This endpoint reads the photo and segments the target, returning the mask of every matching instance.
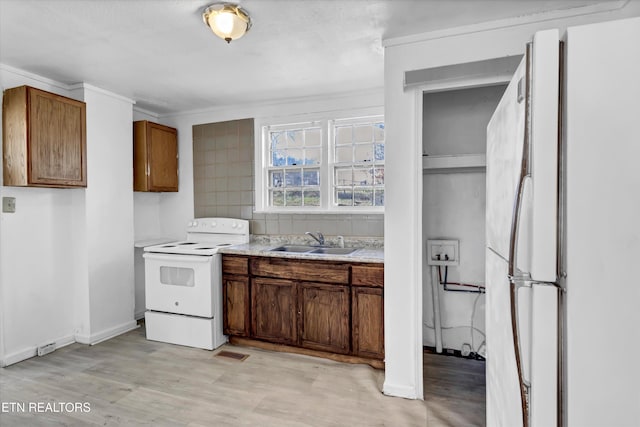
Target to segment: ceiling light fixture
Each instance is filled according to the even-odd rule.
[[[203,13],[203,20],[217,36],[223,39],[228,43],[241,37],[252,27],[251,19],[246,11],[236,4],[228,3],[217,3],[208,6]]]

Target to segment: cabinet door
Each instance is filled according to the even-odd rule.
[[[84,103],[29,87],[29,134],[28,145],[29,167],[29,184],[33,185],[54,186],[86,186],[86,125],[85,118],[86,112]]]
[[[134,191],[174,192],[178,190],[178,159],[177,130],[173,128],[147,121],[135,121],[133,125],[134,151],[133,155],[134,165]]]
[[[297,286],[296,282],[288,280],[261,278],[253,278],[251,282],[251,306],[252,328],[252,337],[286,344],[297,344],[297,314],[296,310],[297,294]]]
[[[178,161],[177,134],[175,129],[153,123],[148,123],[148,134],[149,189],[152,191],[178,191]]]
[[[248,277],[242,276],[225,275],[223,278],[223,332],[228,335],[245,336],[249,336],[250,325],[249,308],[249,281]]]
[[[384,313],[383,292],[383,288],[352,287],[352,319],[353,353],[357,356],[368,357],[380,359],[384,359]]]
[[[314,283],[301,283],[299,287],[298,298],[300,322],[300,344],[304,347],[313,349],[345,354],[349,353],[350,347],[349,308],[350,304],[349,297],[349,287],[341,285],[326,285]]]

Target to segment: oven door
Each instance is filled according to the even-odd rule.
[[[214,305],[216,296],[214,290],[220,288],[221,274],[220,255],[206,256],[151,253],[145,253],[145,286],[146,308],[149,310],[211,318],[214,316]]]

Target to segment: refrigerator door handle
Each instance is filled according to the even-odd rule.
[[[532,44],[528,43],[526,49],[526,79],[525,102],[525,122],[523,152],[520,175],[517,186],[512,215],[508,264],[508,273],[510,281],[510,289],[511,323],[514,346],[515,357],[518,374],[523,422],[523,427],[529,427],[529,407],[528,403],[529,387],[524,378],[521,347],[520,342],[520,331],[518,325],[518,310],[517,295],[519,288],[523,287],[528,282],[520,280],[522,273],[517,271],[517,252],[518,234],[523,196],[525,187],[525,181],[530,173],[531,103],[531,95],[532,77],[531,66]]]
[[[531,58],[532,44],[528,42],[526,50],[526,66],[525,111],[525,123],[522,162],[521,160],[520,174],[516,189],[515,198],[513,206],[509,246],[509,251],[508,264],[509,268],[508,273],[510,277],[515,277],[517,273],[517,253],[518,235],[522,205],[525,189],[525,181],[530,175],[530,156],[531,124],[531,87],[532,83],[531,62]]]
[[[524,375],[523,358],[521,340],[520,326],[518,321],[519,315],[518,293],[521,288],[531,288],[531,282],[510,279],[510,292],[511,322],[517,371],[518,376],[522,411],[523,423],[523,427],[529,427],[529,407],[530,383],[526,380]]]

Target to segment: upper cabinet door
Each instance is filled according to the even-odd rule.
[[[4,186],[69,187],[86,187],[86,105],[82,102],[26,86],[5,90],[3,102],[3,119],[5,131],[3,137]]]
[[[177,130],[169,127],[147,121],[136,121],[134,125],[134,191],[163,192],[178,192],[178,157]]]

